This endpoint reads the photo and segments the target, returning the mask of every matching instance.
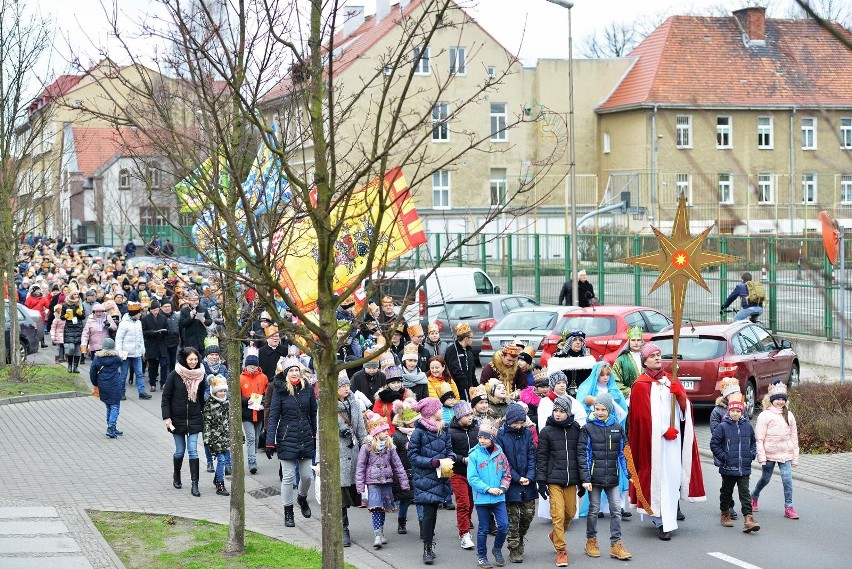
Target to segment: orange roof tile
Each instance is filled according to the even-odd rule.
[[[89,177],[113,158],[119,156],[136,156],[144,146],[138,134],[130,128],[115,129],[110,127],[97,128],[87,127],[72,127],[72,132],[76,154],[78,171],[85,177]]]
[[[852,53],[813,20],[767,19],[765,45],[746,46],[734,16],[714,17],[671,16],[629,54],[639,59],[608,98],[596,108],[600,113],[650,106],[724,107],[832,106],[852,107]],[[836,25],[839,32],[852,40],[852,32]]]

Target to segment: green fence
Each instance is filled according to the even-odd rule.
[[[774,332],[815,336],[832,340],[839,337],[839,288],[835,280],[837,270],[826,261],[821,238],[716,235],[708,237],[703,248],[739,256],[741,260],[725,265],[704,270],[702,274],[710,292],[693,283],[689,286],[684,318],[697,322],[720,321],[720,307],[745,270],[764,283],[768,298],[761,321]],[[570,236],[534,234],[479,235],[476,241],[464,246],[448,263],[452,265],[482,267],[500,287],[502,292],[528,294],[543,303],[556,303],[561,286],[570,275]],[[659,275],[655,272],[620,263],[618,259],[659,249],[659,243],[653,235],[622,235],[580,234],[578,238],[578,267],[586,270],[601,303],[650,306],[668,314],[671,310],[669,287],[665,284],[651,294],[647,294]],[[461,241],[462,235],[430,234],[428,246],[419,248],[410,260],[416,267],[428,267],[437,256]],[[852,313],[852,296],[846,284],[846,321]],[[846,240],[847,276],[852,265],[852,244]],[[738,300],[731,306],[740,307]]]
[[[125,225],[121,226],[105,225],[103,226],[89,227],[87,236],[80,238],[84,242],[93,242],[111,246],[122,251],[128,239],[132,238],[137,245],[137,255],[145,255],[144,244],[150,242],[155,234],[165,243],[168,238],[175,247],[175,255],[196,258],[198,254],[183,236],[190,233],[193,227],[189,226],[177,229],[167,225],[149,225],[133,226]]]

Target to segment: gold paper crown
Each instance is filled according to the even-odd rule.
[[[419,349],[417,345],[412,343],[409,343],[404,346],[403,352],[403,356],[408,355],[414,355],[419,357]]]
[[[413,337],[416,336],[423,335],[423,330],[421,325],[419,324],[413,324],[408,327],[409,336]]]
[[[388,423],[387,419],[383,416],[377,413],[373,413],[368,416],[366,426],[367,424],[367,431],[371,433],[376,429],[385,430],[388,428]]]
[[[470,326],[467,322],[463,322],[455,326],[454,330],[457,337],[460,338],[467,335],[472,335],[472,331]]]
[[[532,346],[528,346],[523,349],[523,352],[534,358],[536,353],[536,349]]]
[[[517,344],[513,343],[503,346],[501,349],[504,355],[512,355],[517,356],[521,353],[522,346]]]
[[[486,390],[484,386],[480,385],[477,385],[469,388],[469,394],[472,404],[474,404],[474,398],[487,398]]]

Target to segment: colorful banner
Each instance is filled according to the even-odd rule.
[[[343,225],[334,247],[335,257],[334,290],[339,293],[356,283],[363,272],[373,236],[378,235],[371,271],[379,269],[389,262],[426,242],[426,237],[406,182],[399,167],[386,172],[384,178],[377,178],[353,193],[349,202],[338,206],[331,214],[331,224],[343,219]],[[282,285],[297,307],[304,312],[316,309],[318,272],[318,249],[315,232],[308,218],[297,216],[283,224],[274,235],[271,249]],[[382,211],[380,226],[375,226]]]
[[[212,158],[208,158],[188,176],[176,184],[174,188],[180,203],[179,211],[184,214],[202,211],[209,206],[210,183],[213,175],[213,163]],[[225,188],[230,187],[230,180],[224,157],[220,153],[219,158],[219,186]]]
[[[291,199],[291,191],[289,183],[284,175],[279,155],[273,152],[272,148],[278,148],[278,132],[275,123],[270,126],[271,133],[265,133],[266,143],[261,143],[250,171],[243,185],[243,192],[249,201],[251,209],[256,216],[261,214],[281,203],[288,203]]]

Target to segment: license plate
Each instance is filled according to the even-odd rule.
[[[501,340],[500,344],[501,346],[505,346],[510,344],[515,341],[511,339],[507,340]]]
[[[685,390],[693,390],[694,388],[694,382],[691,380],[682,380],[681,383],[683,386]]]

